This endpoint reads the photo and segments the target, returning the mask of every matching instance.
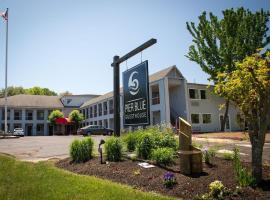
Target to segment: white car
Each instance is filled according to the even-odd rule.
[[[15,128],[13,134],[15,136],[19,136],[23,137],[24,135],[24,130],[21,128]]]

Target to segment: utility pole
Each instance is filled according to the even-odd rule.
[[[120,87],[119,89],[120,83],[119,85],[120,80],[120,76],[119,72],[120,64],[128,59],[133,56],[139,53],[145,49],[151,46],[157,42],[157,40],[153,38],[152,38],[138,47],[128,53],[122,57],[120,59],[120,57],[116,55],[113,59],[113,63],[110,65],[113,67],[114,87],[114,98],[113,96],[114,102],[114,135],[119,137],[120,135]]]

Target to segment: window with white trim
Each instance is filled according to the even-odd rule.
[[[200,122],[199,118],[199,114],[191,114],[191,120],[192,124],[199,124]]]
[[[189,89],[189,95],[190,99],[199,99],[199,93],[198,89]]]
[[[202,114],[203,124],[207,124],[211,123],[211,114]]]

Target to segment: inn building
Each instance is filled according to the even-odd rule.
[[[178,117],[182,117],[191,123],[194,132],[207,132],[220,131],[221,120],[223,120],[224,109],[220,109],[220,105],[225,103],[223,99],[214,95],[212,91],[213,87],[201,84],[192,83],[188,83],[185,78],[176,66],[172,66],[149,76],[149,87],[150,109],[150,124],[153,125],[163,123],[172,124],[174,127]],[[81,113],[85,116],[85,120],[82,122],[82,126],[93,125],[101,125],[112,129],[114,125],[113,120],[113,92],[109,92],[96,98],[91,99],[83,104],[80,109]],[[226,125],[226,131],[236,131],[240,129],[236,121],[238,113],[237,109],[232,105],[229,106],[229,116]],[[120,94],[120,106],[121,128],[128,128],[123,126],[123,92],[121,89]]]
[[[221,121],[223,120],[224,108],[220,110],[220,105],[225,103],[225,100],[213,94],[213,86],[209,86],[202,84],[192,83],[188,83],[183,75],[176,66],[171,66],[149,76],[149,90],[150,112],[150,125],[154,125],[162,123],[170,124],[175,126],[179,117],[184,118],[192,124],[193,132],[215,132],[220,131]],[[81,124],[81,128],[88,125],[100,125],[109,128],[114,128],[113,91],[102,95],[92,95],[94,94],[85,95],[45,96],[35,95],[17,95],[8,97],[8,130],[12,132],[16,128],[23,128],[26,136],[45,135],[53,135],[55,132],[53,125],[49,123],[48,118],[50,112],[57,109],[62,111],[66,118],[72,110],[77,109],[83,114],[85,119]],[[241,130],[236,120],[239,116],[238,110],[232,105],[229,106],[228,118],[226,122],[226,131],[236,131]],[[4,98],[0,98],[0,129],[4,131],[4,107],[5,103]],[[121,129],[128,128],[123,126],[123,93],[121,88],[120,93],[120,105]]]

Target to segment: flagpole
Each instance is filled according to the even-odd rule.
[[[8,18],[10,17],[7,17],[6,22],[6,51],[5,66],[5,133],[9,132],[8,131],[7,122],[7,77],[8,69],[7,71],[8,67]],[[8,7],[6,11],[6,12],[8,16]]]

